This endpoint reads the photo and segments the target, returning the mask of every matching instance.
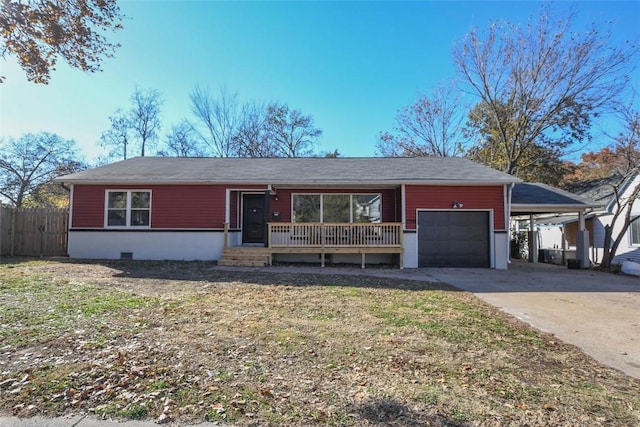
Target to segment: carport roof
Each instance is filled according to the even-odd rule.
[[[602,207],[602,204],[586,198],[540,183],[516,183],[513,189],[511,200],[511,212],[516,215],[546,213],[578,212],[591,208]]]

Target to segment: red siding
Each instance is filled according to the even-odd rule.
[[[91,228],[104,227],[104,211],[105,194],[104,187],[92,186],[74,185],[73,190],[73,199],[72,203],[73,207],[71,227],[78,228],[86,227]]]
[[[182,185],[152,186],[152,215],[151,224],[152,228],[222,228],[225,220],[225,204],[226,190],[225,186],[205,185],[196,186]]]
[[[416,209],[451,209],[454,201],[463,203],[463,209],[494,209],[494,230],[505,230],[504,197],[503,186],[426,186],[407,185],[405,189],[406,205],[406,228],[411,229],[416,229]]]
[[[220,185],[130,185],[74,185],[72,228],[101,228],[104,224],[104,212],[105,190],[110,189],[150,189],[152,193],[151,228],[222,228],[225,218],[225,206],[226,186]]]
[[[396,208],[399,203],[396,202],[396,190],[394,189],[334,189],[278,189],[277,194],[278,200],[275,200],[275,196],[270,198],[270,209],[272,221],[277,221],[272,218],[273,212],[280,212],[280,219],[276,222],[291,222],[292,206],[292,193],[313,194],[319,193],[326,194],[371,194],[380,193],[382,196],[382,222],[401,222],[401,217],[396,217]]]
[[[74,185],[72,228],[103,228],[105,189],[152,189],[152,228],[222,228],[225,217],[225,205],[226,185],[140,185],[132,186]],[[494,230],[504,230],[504,203],[502,186],[427,186],[407,185],[406,190],[407,228],[416,229],[416,209],[450,209],[454,200],[464,203],[463,209],[494,209]],[[382,193],[382,218],[384,222],[397,222],[401,220],[401,192],[395,189],[277,189],[278,201],[272,196],[270,200],[270,212],[280,212],[279,222],[291,222],[291,193]],[[238,220],[237,216],[240,200],[232,190],[230,204],[231,210],[230,215],[232,227]],[[253,190],[261,188],[257,185],[246,188]],[[242,187],[233,186],[234,191]]]

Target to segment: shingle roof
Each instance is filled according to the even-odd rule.
[[[572,183],[564,186],[565,189],[570,192],[602,203],[603,205],[609,202],[614,196],[614,185],[619,185],[623,178],[618,174],[612,174],[611,176],[587,181]]]
[[[514,186],[511,199],[513,212],[558,212],[572,210],[581,210],[587,208],[599,207],[603,204],[541,183],[519,183]]]
[[[467,159],[450,157],[446,158],[422,157],[410,158],[195,158],[139,157],[60,177],[55,181],[71,183],[107,183],[111,184],[142,183],[152,184],[183,183],[224,183],[231,184],[262,183],[286,185],[295,184],[299,185],[398,184],[406,183],[499,184],[519,182],[518,178],[471,161]]]

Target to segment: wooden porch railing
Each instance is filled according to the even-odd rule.
[[[269,223],[269,247],[276,248],[347,248],[356,247],[363,248],[402,247],[402,223]]]

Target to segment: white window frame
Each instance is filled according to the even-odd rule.
[[[353,224],[353,196],[378,196],[380,199],[380,222],[382,222],[382,214],[383,210],[382,201],[382,193],[292,193],[291,198],[291,218],[293,223],[294,215],[294,197],[299,196],[307,196],[311,195],[320,197],[320,223],[324,223],[324,196],[335,196],[340,195],[345,196],[349,196],[350,204],[350,208],[349,212],[350,218],[348,223]]]
[[[111,229],[146,229],[151,228],[152,196],[152,190],[148,189],[107,189],[105,192],[104,217],[104,227]],[[149,225],[131,225],[132,198],[131,193],[136,192],[149,192]],[[125,208],[126,214],[126,218],[125,225],[108,225],[109,211],[109,194],[118,192],[123,193],[127,193],[126,199],[127,199]]]
[[[629,224],[628,232],[629,238],[629,247],[638,247],[640,246],[640,242],[634,242],[633,235],[633,230],[634,224],[636,227],[640,227],[640,219],[638,219]]]

